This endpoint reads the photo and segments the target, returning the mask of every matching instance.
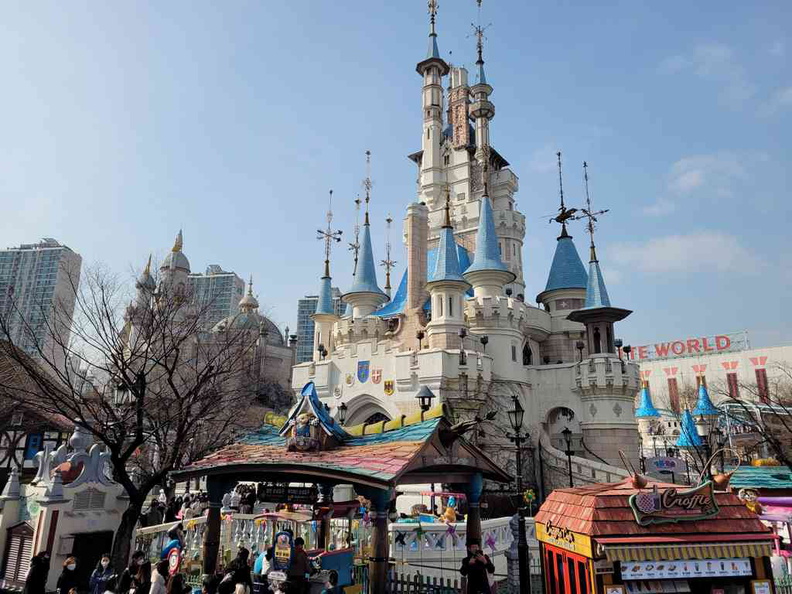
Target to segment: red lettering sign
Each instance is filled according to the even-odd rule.
[[[688,354],[695,352],[699,352],[699,339],[687,339],[687,350]],[[706,339],[703,340],[706,346]]]
[[[671,348],[672,352],[676,355],[681,355],[685,354],[685,344],[681,341],[676,341],[672,343]]]
[[[637,347],[637,351],[638,359],[647,359],[648,357],[648,347],[644,346]]]
[[[729,349],[731,345],[731,339],[727,336],[723,335],[715,336],[716,347],[718,351]]]

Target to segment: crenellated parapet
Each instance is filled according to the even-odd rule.
[[[336,345],[341,345],[372,340],[378,341],[386,338],[388,327],[387,321],[375,316],[370,316],[362,318],[342,318],[335,325],[333,330]]]
[[[491,297],[487,296],[475,296],[467,299],[465,312],[467,321],[473,331],[479,333],[499,329],[509,329],[524,335],[529,335],[540,341],[545,339],[551,331],[551,319],[549,314],[545,311],[512,297],[500,296]]]
[[[639,369],[637,364],[619,358],[612,354],[593,354],[576,366],[574,390],[580,392],[583,397],[600,395],[629,397],[631,403],[640,387]]]

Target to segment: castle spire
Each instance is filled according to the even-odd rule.
[[[183,233],[181,228],[177,235],[173,246],[171,251],[175,253],[176,252],[181,252],[183,249]]]
[[[507,266],[501,261],[500,246],[496,232],[493,212],[488,193],[488,170],[485,162],[484,171],[484,193],[480,201],[480,210],[479,223],[476,238],[476,245],[473,262],[464,274],[465,279],[473,286],[475,295],[490,296],[496,296],[501,294],[503,286],[516,278],[515,274],[508,270]]]
[[[333,216],[332,207],[332,198],[333,190],[329,190],[329,204],[326,219],[327,225],[325,230],[317,229],[317,239],[324,241],[325,254],[324,267],[324,273],[321,278],[320,285],[319,297],[315,314],[326,315],[334,315],[334,311],[332,299],[332,295],[330,269],[330,263],[331,251],[333,242],[341,242],[342,230],[333,230],[332,225]]]
[[[648,382],[644,381],[642,384],[642,388],[640,393],[639,406],[635,412],[635,418],[656,418],[661,416],[659,412],[653,404],[649,387]]]
[[[376,307],[389,300],[388,296],[380,289],[377,282],[375,261],[373,251],[370,231],[369,208],[372,184],[369,172],[363,184],[366,190],[365,205],[365,215],[360,244],[358,267],[354,277],[353,284],[349,291],[343,296],[343,300],[353,305],[353,317],[363,317],[373,312]],[[366,151],[367,168],[370,167],[370,151]]]
[[[389,213],[386,219],[386,258],[379,263],[386,269],[386,281],[384,289],[389,298],[392,290],[391,283],[391,271],[397,262],[391,259],[391,238],[390,238],[393,219]]]
[[[473,33],[476,38],[477,56],[478,81],[471,89],[473,102],[470,106],[470,115],[475,120],[476,134],[476,158],[481,164],[489,160],[490,147],[489,130],[489,123],[495,115],[495,109],[489,98],[493,90],[487,82],[484,71],[483,46],[484,32],[489,25],[481,27],[480,10],[481,6],[479,2],[479,24],[473,25]]]
[[[582,209],[582,217],[587,219],[587,229],[590,236],[590,258],[586,299],[585,308],[602,307],[610,307],[611,303],[609,298],[597,256],[594,237],[595,225],[598,221],[598,217],[603,214],[607,213],[609,209],[594,211],[591,206],[591,202],[588,183],[587,162],[583,161],[586,200],[586,208]]]

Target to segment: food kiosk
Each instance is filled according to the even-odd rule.
[[[744,504],[733,492],[716,492],[712,480],[691,488],[632,477],[618,483],[596,484],[553,491],[541,507],[536,517],[536,536],[540,543],[546,594],[656,594],[672,592],[689,592],[693,594],[772,594],[774,590],[769,557],[773,554],[775,535]]]

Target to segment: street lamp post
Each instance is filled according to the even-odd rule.
[[[346,403],[341,403],[337,408],[337,416],[338,424],[342,426],[345,424],[348,410]]]
[[[572,462],[571,458],[573,454],[571,438],[572,434],[571,430],[566,426],[562,432],[561,432],[565,441],[566,449],[565,453],[568,460],[568,464],[569,486],[574,487],[573,477],[572,470]]]
[[[528,594],[530,590],[530,580],[528,564],[528,546],[525,525],[525,509],[523,503],[522,452],[521,448],[523,443],[529,436],[522,433],[522,428],[525,412],[516,394],[513,398],[514,408],[507,412],[509,422],[514,433],[508,437],[516,444],[516,485],[518,497],[518,556],[519,578],[519,594]]]
[[[416,395],[422,415],[421,416],[431,408],[432,402],[435,396],[431,389],[427,386],[423,384]]]

